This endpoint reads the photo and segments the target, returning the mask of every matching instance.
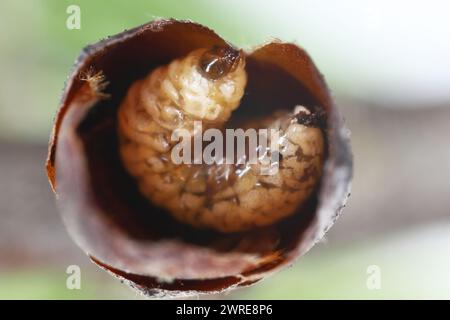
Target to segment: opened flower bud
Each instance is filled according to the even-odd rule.
[[[194,23],[172,20],[157,20],[90,46],[82,53],[66,86],[50,143],[47,167],[50,182],[57,195],[60,210],[70,234],[94,262],[147,295],[174,296],[216,292],[252,284],[288,264],[311,248],[327,231],[341,211],[348,197],[352,168],[352,159],[347,133],[322,77],[307,54],[296,45],[276,42],[265,45],[249,53],[234,48],[209,29]]]

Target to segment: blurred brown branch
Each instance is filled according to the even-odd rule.
[[[450,211],[450,144],[448,140],[450,136],[450,106],[439,106],[420,109],[392,109],[341,100],[339,104],[346,118],[347,125],[352,130],[352,141],[355,160],[355,171],[352,195],[347,208],[335,227],[331,229],[328,238],[332,241],[346,241],[368,237],[384,232],[391,232],[412,225],[448,218]],[[0,169],[2,173],[0,184],[0,268],[31,263],[50,263],[83,256],[69,238],[57,213],[53,197],[45,175],[44,165],[47,149],[46,144],[36,145],[6,142],[0,142]]]

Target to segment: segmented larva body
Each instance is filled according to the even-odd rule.
[[[311,121],[313,114],[305,107],[298,107],[291,113],[276,114],[256,121],[253,126],[278,129],[280,133],[278,143],[281,147],[278,172],[272,175],[262,174],[261,164],[175,164],[171,159],[171,150],[179,141],[171,141],[172,132],[183,127],[194,137],[194,121],[202,121],[202,130],[213,128],[223,129],[233,110],[237,108],[244,93],[247,78],[243,53],[230,48],[223,48],[201,49],[192,52],[185,57],[153,70],[146,78],[133,83],[119,109],[118,117],[119,123],[120,150],[123,162],[128,172],[136,178],[141,192],[154,204],[165,209],[177,219],[197,227],[210,228],[224,232],[240,231],[270,224],[293,213],[309,197],[319,181],[322,171],[324,144],[322,131]]]

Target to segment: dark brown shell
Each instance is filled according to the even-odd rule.
[[[277,108],[290,107],[300,104],[322,108],[326,116],[327,157],[322,180],[317,192],[298,213],[274,225],[245,233],[228,234],[194,229],[174,221],[169,215],[154,207],[140,195],[135,183],[126,173],[119,158],[116,130],[116,110],[128,87],[133,81],[144,76],[154,67],[165,64],[198,48],[224,44],[224,40],[206,27],[187,21],[157,20],[91,45],[82,52],[66,85],[50,142],[47,169],[50,182],[55,191],[63,219],[72,237],[96,264],[148,295],[155,296],[175,296],[217,292],[230,288],[249,285],[291,263],[311,248],[327,231],[340,213],[348,197],[352,172],[352,159],[347,130],[343,126],[341,118],[322,77],[307,54],[296,45],[278,42],[266,44],[247,55],[248,87],[237,116],[244,117]],[[105,91],[110,97],[106,99],[99,91],[98,72],[102,72],[109,84]]]

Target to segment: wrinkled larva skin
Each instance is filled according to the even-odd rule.
[[[210,228],[224,232],[243,231],[254,227],[268,225],[293,213],[311,194],[321,177],[324,153],[324,143],[322,130],[314,126],[301,124],[299,115],[311,116],[309,109],[299,106],[291,113],[277,113],[262,119],[257,119],[248,126],[280,129],[280,137],[278,141],[280,156],[278,173],[271,175],[263,175],[259,164],[234,165],[176,164],[171,161],[171,150],[179,142],[170,140],[173,130],[185,127],[194,136],[194,121],[202,120],[202,130],[212,127],[222,129],[233,111],[237,108],[244,93],[247,78],[244,59],[242,54],[227,71],[209,77],[200,66],[207,50],[201,49],[192,52],[184,58],[174,61],[151,72],[146,78],[133,83],[119,109],[118,117],[119,121],[120,150],[123,162],[129,173],[137,179],[140,190],[152,203],[166,209],[178,220],[197,227]]]

